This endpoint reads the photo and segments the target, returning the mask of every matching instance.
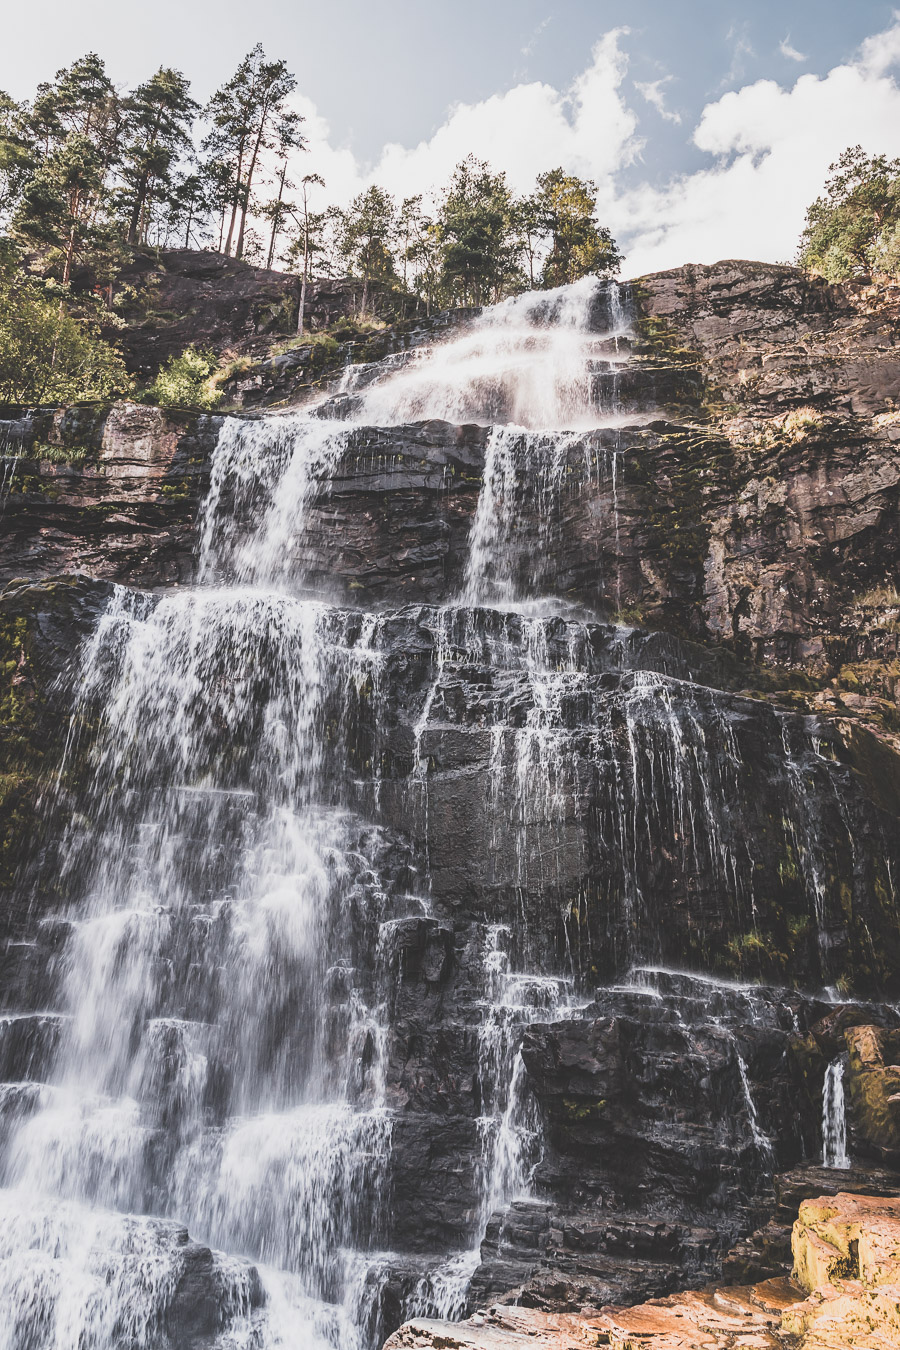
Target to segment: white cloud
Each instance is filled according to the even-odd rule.
[[[889,69],[900,60],[900,18],[889,30],[866,41],[854,61],[834,68],[823,77],[804,73],[789,90],[770,80],[758,81],[705,106],[692,140],[716,160],[710,168],[678,178],[661,189],[640,188],[611,205],[611,218],[628,248],[627,270],[632,275],[689,261],[711,262],[723,257],[746,257],[774,261],[793,257],[808,205],[820,191],[830,165],[848,145],[859,143],[871,152],[900,153],[900,90]]]
[[[472,153],[505,171],[515,192],[532,191],[537,173],[561,165],[571,172],[597,179],[607,197],[612,194],[613,175],[638,156],[643,142],[635,135],[637,118],[619,92],[627,70],[627,59],[619,46],[626,29],[616,29],[606,34],[593,48],[590,64],[565,91],[540,82],[522,83],[474,104],[456,104],[432,137],[411,147],[389,142],[374,165],[362,166],[349,149],[333,146],[328,125],[308,98],[297,97],[292,105],[306,118],[303,128],[308,149],[290,165],[294,181],[305,172],[319,172],[326,181],[326,200],[342,206],[370,183],[378,183],[399,198],[440,188],[447,183],[457,163]]]
[[[588,67],[563,91],[540,82],[522,83],[474,104],[456,104],[432,136],[412,147],[389,143],[372,166],[361,166],[348,148],[332,145],[328,126],[309,101],[299,101],[310,148],[292,167],[293,176],[319,171],[328,185],[321,199],[343,204],[369,183],[379,182],[398,198],[444,186],[457,162],[472,152],[506,171],[515,191],[530,191],[537,173],[557,165],[598,182],[598,210],[625,250],[628,275],[695,262],[712,262],[727,256],[776,261],[793,257],[807,205],[821,191],[829,166],[847,145],[860,143],[871,153],[900,154],[900,89],[893,75],[900,60],[900,13],[890,28],[867,39],[853,59],[820,76],[804,73],[788,88],[768,78],[726,93],[705,107],[691,137],[695,146],[710,157],[708,167],[657,186],[622,187],[618,174],[638,159],[643,144],[636,134],[637,118],[623,91],[628,62],[622,46],[628,30],[618,29],[606,34],[594,47]],[[665,116],[661,80],[637,88]]]
[[[860,49],[859,66],[872,76],[883,75],[900,61],[900,11],[894,10],[894,22],[890,28],[865,40]]]
[[[522,84],[475,104],[460,104],[453,108],[447,120],[431,138],[410,149],[393,143],[386,146],[370,177],[401,196],[446,183],[455,165],[470,152],[489,160],[494,167],[505,170],[515,191],[530,191],[537,173],[560,164],[574,172],[605,181],[639,152],[640,144],[635,135],[637,118],[626,106],[619,91],[628,64],[618,44],[624,30],[614,30],[594,46],[591,64],[564,93],[545,83]]]
[[[667,108],[662,87],[672,79],[670,75],[653,82],[643,83],[635,82],[635,87],[645,100],[655,108],[663,119],[680,125],[682,119],[680,114]]]
[[[748,59],[755,56],[755,51],[747,35],[747,22],[739,26],[732,25],[726,36],[726,40],[734,42],[731,64],[719,87],[724,88],[731,84],[742,76]]]
[[[791,43],[790,34],[788,34],[779,45],[779,50],[784,57],[793,61],[802,63],[808,59],[805,55],[797,50]]]

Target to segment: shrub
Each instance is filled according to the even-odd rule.
[[[148,399],[162,406],[182,406],[198,408],[212,408],[221,400],[221,391],[215,387],[214,378],[218,363],[214,354],[189,345],[180,355],[170,357],[147,392]]]
[[[44,403],[107,398],[127,391],[130,384],[120,353],[98,336],[96,318],[72,313],[64,293],[22,273],[12,261],[0,262],[0,402],[29,405]]]

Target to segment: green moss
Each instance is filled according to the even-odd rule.
[[[295,337],[276,346],[271,353],[275,356],[301,349],[308,349],[310,353],[310,359],[313,364],[322,365],[333,359],[337,356],[340,344],[336,336],[331,332],[324,331],[317,333]]]
[[[653,550],[680,571],[694,573],[693,599],[700,600],[702,593],[703,564],[708,554],[711,527],[704,514],[705,499],[719,487],[733,479],[733,449],[728,441],[693,427],[673,427],[655,434],[658,442],[655,455],[640,447],[626,456],[625,476],[628,482],[644,488]]]
[[[190,495],[190,486],[186,480],[182,480],[176,483],[167,483],[163,484],[160,490],[162,494],[169,502],[176,503],[182,502],[188,499]]]

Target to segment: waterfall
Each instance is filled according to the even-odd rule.
[[[118,591],[84,652],[68,756],[87,755],[88,781],[63,854],[68,936],[57,970],[58,1036],[46,1082],[15,1117],[4,1164],[4,1231],[0,1294],[10,1350],[36,1345],[39,1325],[63,1348],[114,1350],[127,1326],[130,1345],[149,1348],[177,1314],[186,1269],[184,1228],[210,1248],[219,1324],[233,1345],[368,1348],[377,1335],[372,1302],[384,1260],[393,1116],[386,1085],[388,966],[373,959],[405,913],[421,913],[422,902],[395,892],[380,871],[382,834],[361,797],[347,709],[373,692],[379,678],[379,618],[334,608],[306,592],[303,548],[305,512],[336,471],[356,426],[441,417],[494,424],[465,587],[467,601],[512,603],[519,595],[510,558],[522,544],[511,528],[529,466],[539,465],[544,516],[551,518],[571,428],[602,422],[603,374],[624,361],[616,342],[627,321],[614,304],[612,338],[595,330],[598,286],[589,282],[487,310],[455,339],[388,365],[362,386],[351,421],[305,412],[225,421],[200,522],[198,586],[160,598]],[[487,954],[480,1040],[481,1199],[470,1236],[477,1242],[492,1210],[527,1185],[538,1130],[517,1045],[520,1026],[559,1004],[558,983],[498,969]],[[473,1259],[462,1253],[430,1276],[440,1306],[460,1309]],[[418,740],[426,733],[440,682],[441,661],[419,717]]]
[[[836,1169],[849,1169],[851,1163],[847,1150],[846,1115],[844,1089],[844,1063],[842,1058],[838,1058],[829,1065],[826,1071],[823,1087],[822,1126],[823,1148],[823,1167]]]
[[[630,308],[617,285],[592,281],[510,300],[470,319],[445,341],[347,372],[339,393],[306,410],[224,420],[199,525],[197,584],[158,596],[118,588],[81,655],[66,763],[77,798],[60,855],[61,912],[40,920],[53,954],[47,1003],[33,1029],[45,1058],[0,1094],[5,1145],[0,1176],[0,1345],[5,1350],[171,1350],[203,1335],[212,1350],[378,1350],[384,1289],[403,1311],[461,1315],[489,1221],[532,1190],[544,1145],[524,1040],[538,1026],[580,1014],[605,968],[655,958],[675,881],[690,875],[755,915],[754,870],[741,809],[748,776],[731,713],[656,641],[587,618],[558,592],[551,547],[567,530],[562,503],[603,479],[616,540],[626,477],[615,437],[649,410],[624,407]],[[335,604],[310,567],[310,516],[335,490],[362,429],[436,420],[483,426],[484,462],[456,599],[443,605],[366,608]],[[442,1149],[453,1161],[446,1213],[429,1214],[414,1186]],[[741,1055],[739,1077],[757,1152],[769,1154]],[[590,909],[611,914],[608,935],[591,936]],[[446,997],[450,1030],[428,1020]],[[832,1107],[836,1114],[841,1068],[831,1067]],[[198,1270],[210,1298],[196,1307]],[[404,1171],[403,1147],[420,1149]]]

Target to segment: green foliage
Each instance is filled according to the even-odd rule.
[[[31,107],[23,106],[8,128],[0,154],[9,155],[18,150],[20,164],[27,159],[29,171],[21,180],[12,214],[12,234],[25,245],[41,252],[64,285],[69,285],[74,265],[91,255],[102,256],[113,235],[109,178],[119,150],[120,102],[98,55],[91,53],[56,73],[54,82],[40,86]]]
[[[163,406],[179,406],[197,408],[212,408],[221,400],[221,393],[213,381],[218,365],[215,354],[190,346],[182,353],[169,359],[148,391],[148,400]]]
[[[182,72],[164,66],[130,92],[117,92],[96,52],[79,58],[21,103],[0,91],[0,227],[29,252],[29,266],[77,293],[103,293],[113,323],[114,295],[128,292],[118,281],[134,246],[188,247],[211,243],[227,254],[271,267],[277,257],[300,276],[297,332],[304,333],[306,291],[311,278],[355,276],[362,281],[361,312],[367,314],[373,283],[395,292],[390,309],[413,296],[433,307],[489,304],[529,287],[552,287],[586,275],[613,276],[622,259],[609,231],[596,221],[596,186],[556,168],[540,176],[532,195],[516,199],[503,173],[470,154],[428,206],[419,194],[397,205],[382,187],[371,185],[345,209],[320,205],[313,190],[326,186],[316,172],[289,179],[291,152],[305,149],[301,116],[288,105],[298,83],[282,60],[271,61],[257,43],[203,109],[206,134],[198,150],[192,136],[198,109]],[[885,258],[900,252],[900,238],[885,242]]]
[[[798,253],[798,263],[834,282],[876,270],[900,276],[900,159],[888,160],[884,155],[868,156],[858,145],[847,149],[830,169],[824,192],[808,209]]]
[[[437,232],[441,247],[440,282],[448,297],[457,303],[480,305],[498,300],[505,294],[524,288],[524,278],[517,260],[517,249],[513,229],[513,199],[504,174],[493,172],[488,164],[471,156],[457,166],[443,200],[437,223]]]
[[[618,273],[623,259],[609,230],[598,225],[595,217],[597,189],[593,182],[565,174],[561,167],[538,176],[533,212],[535,220],[544,226],[550,237],[550,248],[541,273],[541,284],[545,287],[560,286],[590,275],[610,277]]]
[[[277,355],[302,348],[308,348],[314,361],[318,358],[320,362],[324,363],[336,357],[339,349],[338,339],[330,332],[319,332],[296,337],[278,345],[273,351],[273,355]],[[357,332],[359,325],[354,323],[352,331]]]
[[[233,76],[214,94],[205,110],[211,129],[204,142],[204,148],[214,161],[228,167],[224,204],[230,205],[230,218],[223,251],[230,255],[233,243],[236,258],[243,257],[247,230],[246,224],[254,181],[259,168],[261,153],[273,151],[283,160],[289,150],[304,145],[300,129],[303,118],[285,105],[297,82],[284,61],[268,61],[261,45],[257,44],[239,64]]]
[[[32,404],[106,398],[127,390],[129,383],[120,355],[97,335],[95,320],[72,313],[57,291],[23,274],[9,258],[0,262],[0,401],[19,404]]]
[[[120,199],[128,218],[127,237],[129,243],[146,242],[155,206],[171,202],[176,190],[176,181],[173,173],[179,157],[190,147],[190,126],[199,107],[189,95],[189,82],[181,72],[162,67],[123,101],[125,147],[122,159]]]
[[[25,109],[0,89],[0,217],[9,212],[18,200],[34,168],[31,142],[25,123]]]
[[[373,280],[395,284],[398,280],[392,251],[396,230],[396,208],[392,197],[380,187],[372,186],[355,198],[346,211],[334,211],[333,218],[337,239],[338,255],[351,275],[361,277],[363,281],[361,310],[364,315],[367,308],[369,282]]]

